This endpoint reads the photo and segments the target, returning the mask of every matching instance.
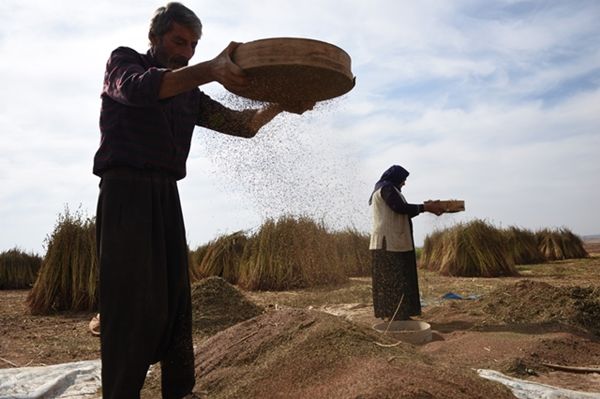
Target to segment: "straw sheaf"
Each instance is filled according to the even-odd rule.
[[[457,276],[473,276],[488,277],[517,275],[514,264],[531,264],[557,260],[587,257],[581,238],[574,234],[568,228],[556,229],[545,229],[535,233],[531,231],[513,226],[505,230],[498,229],[481,220],[475,220],[466,224],[460,224],[442,231],[435,231],[425,238],[420,264],[421,267],[448,275]]]
[[[0,289],[16,289],[31,288],[37,277],[37,274],[41,266],[42,258],[35,254],[25,252],[17,248],[14,248],[0,253]]]
[[[46,314],[53,311],[74,310],[94,311],[97,306],[98,271],[95,238],[95,220],[88,218],[84,218],[79,212],[73,215],[66,207],[65,213],[59,216],[58,221],[52,234],[47,240],[47,252],[44,258],[38,277],[28,298],[28,303],[32,314]]]
[[[542,253],[546,260],[557,260],[583,258],[589,256],[583,245],[581,238],[574,234],[567,228],[563,228],[559,229],[544,229],[536,232],[537,243],[540,251]]]
[[[244,251],[240,265],[240,273],[238,283],[243,288],[253,290],[282,290],[340,283],[348,280],[343,266],[337,251],[334,240],[330,239],[330,235],[324,227],[305,217],[294,218],[288,215],[277,220],[267,220],[256,234],[250,237]]]
[[[507,242],[502,231],[481,220],[475,220],[465,224],[460,224],[436,234],[433,240],[429,242],[427,249],[423,251],[423,266],[429,269],[438,271],[441,275],[473,277],[484,277],[513,276],[518,274],[515,268],[513,258],[510,253]]]
[[[197,266],[194,270],[194,276],[199,279],[214,276],[222,277],[231,284],[237,283],[239,272],[239,264],[247,242],[247,238],[243,231],[239,231],[228,235],[220,237],[203,247],[198,248],[195,255]]]
[[[348,229],[343,231],[332,233],[332,238],[335,242],[340,260],[347,276],[352,277],[371,276],[371,263],[369,247],[369,242],[370,238],[368,234],[362,233],[354,229]]]
[[[537,239],[535,233],[529,230],[513,226],[505,230],[505,235],[509,245],[509,248],[513,257],[515,264],[532,264],[541,263],[545,261],[544,257],[538,246]]]
[[[436,230],[426,236],[419,261],[420,266],[426,269],[435,271],[439,270],[443,256],[443,239],[444,231]]]

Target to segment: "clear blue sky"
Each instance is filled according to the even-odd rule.
[[[446,1],[243,1],[183,2],[197,12],[205,27],[193,63],[214,57],[232,40],[244,42],[263,38],[286,36],[312,38],[336,44],[351,54],[357,85],[348,95],[320,106],[304,116],[282,115],[250,141],[232,138],[197,128],[188,165],[188,177],[179,184],[191,248],[227,232],[258,227],[264,218],[285,213],[307,214],[334,227],[353,226],[367,232],[371,223],[367,201],[372,186],[388,165],[401,164],[412,173],[403,192],[410,202],[441,198],[465,199],[467,212],[445,216],[420,215],[414,222],[417,245],[431,230],[480,217],[500,226],[516,225],[527,228],[566,227],[581,235],[600,233],[600,5],[598,1],[480,1],[468,0]],[[104,65],[111,50],[122,44],[146,52],[148,20],[161,3],[150,1],[29,1],[3,0],[0,7],[0,151],[0,252],[14,247],[43,254],[43,243],[66,205],[94,215],[99,179],[91,174],[92,158],[99,142],[98,116]],[[216,84],[201,87],[207,93],[233,107],[248,106]]]

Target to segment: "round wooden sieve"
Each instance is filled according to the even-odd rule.
[[[250,80],[250,85],[242,90],[229,90],[238,95],[255,100],[285,104],[295,104],[305,102],[320,101],[337,97],[346,93],[352,89],[355,83],[355,79],[351,71],[351,60],[348,54],[337,46],[324,42],[311,39],[295,38],[270,38],[244,43],[238,46],[232,56],[232,60],[246,72]]]

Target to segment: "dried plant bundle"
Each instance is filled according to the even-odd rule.
[[[323,285],[337,284],[348,280],[335,244],[329,232],[321,225],[305,217],[298,217],[286,216],[276,220],[270,219],[264,223],[256,234],[249,238],[240,265],[240,273],[238,283],[243,288],[254,290],[283,290]]]
[[[476,277],[514,276],[518,274],[506,240],[502,231],[482,220],[475,220],[468,223],[460,224],[437,233],[434,239],[428,243],[427,248],[424,247],[422,265],[429,269],[438,271],[441,275]]]
[[[36,254],[24,252],[18,248],[14,248],[0,253],[0,289],[18,289],[31,288],[37,277],[38,272],[41,266],[42,258]]]
[[[93,219],[84,217],[80,212],[72,214],[66,206],[64,213],[60,214],[53,232],[47,239],[47,251],[42,263],[38,277],[28,297],[28,304],[32,314],[47,314],[54,311],[73,310],[85,310],[92,311],[96,309],[98,298],[98,266],[95,239],[95,223]]]

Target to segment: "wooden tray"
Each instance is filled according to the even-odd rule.
[[[445,206],[445,212],[448,213],[454,213],[462,211],[465,211],[465,201],[463,200],[435,200],[433,201],[429,201],[427,202],[432,202],[439,203]]]
[[[351,71],[351,60],[349,55],[338,47],[328,43],[311,39],[295,38],[270,38],[244,43],[237,47],[232,56],[232,60],[248,74],[251,84],[243,90],[229,90],[238,95],[255,100],[285,104],[295,104],[305,102],[316,102],[340,96],[348,92],[354,87],[355,79]]]

